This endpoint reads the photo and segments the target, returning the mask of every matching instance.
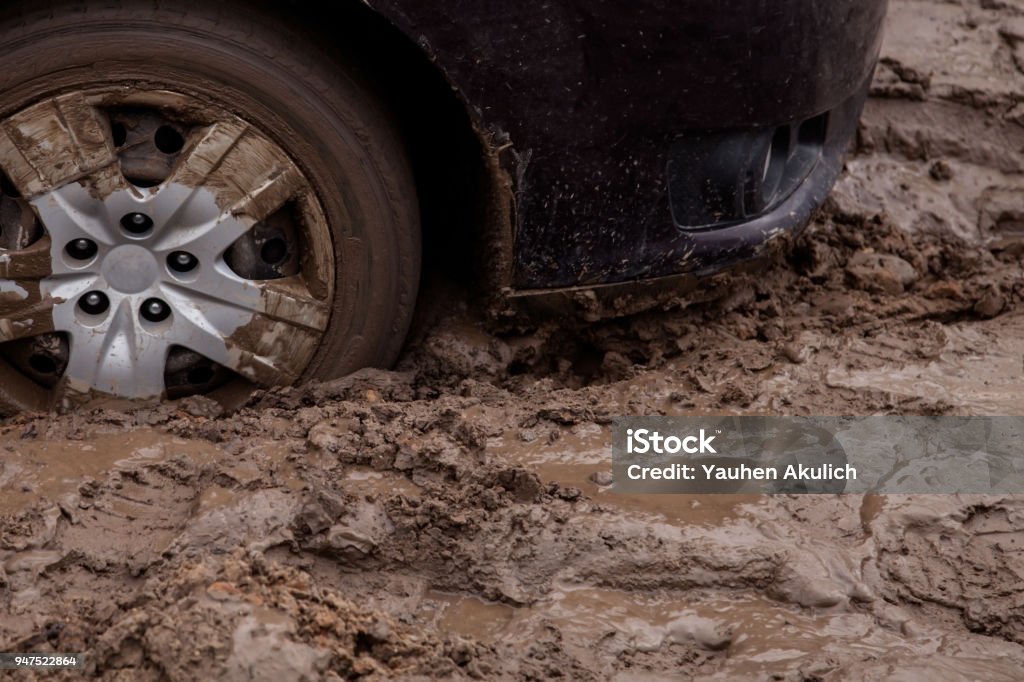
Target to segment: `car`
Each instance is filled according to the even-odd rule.
[[[6,2],[0,10],[0,411],[68,409],[100,399],[148,401],[202,393],[223,400],[263,387],[339,377],[366,366],[389,367],[401,350],[416,304],[422,262],[473,274],[467,286],[484,289],[498,312],[568,300],[582,307],[678,287],[754,259],[776,238],[806,224],[837,178],[867,93],[880,45],[886,0],[655,0],[527,3],[334,0],[328,3],[159,0]]]

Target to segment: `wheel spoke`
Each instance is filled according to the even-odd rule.
[[[75,325],[73,316],[74,302],[81,294],[96,288],[100,281],[97,275],[90,273],[80,273],[76,275],[71,274],[55,279],[49,278],[40,285],[40,291],[44,298],[53,299],[55,312],[60,320],[59,326],[71,328]]]
[[[44,237],[27,248],[13,251],[0,251],[0,279],[13,280],[23,286],[22,280],[36,281],[52,275],[51,252],[52,247],[50,239]]]
[[[172,231],[164,231],[153,245],[153,251],[164,254],[176,250],[183,250],[203,254],[209,258],[217,258],[238,239],[251,228],[251,224],[238,219],[228,212],[223,212],[205,221],[189,221],[182,224],[176,223],[176,228]],[[204,205],[213,200],[207,191],[199,189],[194,190],[188,203],[195,206]],[[201,213],[203,209],[195,208],[191,213],[196,215]]]
[[[211,305],[227,306],[242,316],[257,316],[303,330],[321,332],[326,329],[330,315],[329,305],[314,298],[299,276],[262,282],[253,282],[243,279],[228,271],[224,265],[206,268],[193,282],[169,282],[164,284],[164,289],[169,289],[167,296],[181,301],[184,306],[188,300],[201,307],[196,301],[204,301]]]
[[[194,299],[175,296],[168,296],[178,314],[175,318],[173,337],[176,344],[197,352],[260,385],[267,386],[293,383],[299,374],[284,359],[261,354],[250,345],[261,343],[246,332],[251,324],[252,315],[230,304],[211,299],[197,304]],[[232,328],[233,322],[247,319],[247,321]]]
[[[53,310],[54,304],[52,299],[32,301],[20,299],[23,293],[5,286],[0,286],[0,343],[12,341],[54,331],[53,318]]]
[[[107,204],[96,201],[88,189],[79,184],[73,183],[33,199],[31,203],[35,207],[46,230],[58,244],[67,242],[79,237],[86,236],[108,246],[117,243],[119,236],[115,221]]]
[[[263,315],[255,315],[249,324],[235,332],[227,341],[231,357],[225,364],[237,372],[265,386],[293,383],[297,379],[309,358],[315,350],[320,338],[319,334],[297,326],[271,319]]]
[[[298,373],[284,363],[281,358],[275,358],[259,355],[245,348],[242,344],[235,340],[228,340],[228,355],[225,361],[220,363],[260,386],[267,387],[291,385],[298,379]]]
[[[68,366],[65,372],[62,389],[70,394],[94,391],[130,398],[150,398],[160,396],[164,390],[163,374],[169,345],[162,336],[144,333],[135,322],[134,302],[129,296],[111,302],[111,311],[106,323],[91,329],[81,329],[72,334]]]
[[[280,287],[270,293],[273,303],[268,300],[268,286],[255,288],[243,280],[229,283],[245,287],[234,296],[224,293],[232,290],[227,286],[211,287],[202,293],[180,284],[164,285],[164,295],[178,313],[184,324],[174,329],[174,342],[184,346],[234,370],[260,384],[291,383],[300,373],[306,360],[315,348],[328,317],[326,306],[310,298],[297,295],[298,285],[293,285],[291,291]]]
[[[101,114],[79,92],[43,101],[6,119],[0,127],[0,164],[23,196],[32,198],[76,180],[88,180],[103,195],[122,183],[107,126]]]
[[[262,221],[282,207],[290,200],[294,198],[307,189],[304,181],[297,169],[290,165],[273,174],[257,184],[234,204],[231,209],[232,214],[245,217],[254,222]]]
[[[205,188],[215,195],[217,204],[224,213],[240,217],[249,225],[266,218],[291,199],[308,190],[308,184],[289,158],[267,139],[251,133],[250,129],[239,123],[219,123],[202,130],[195,137],[195,142],[186,150],[168,181],[188,187]]]
[[[216,362],[223,364],[227,359],[227,348],[218,324],[224,324],[224,318],[211,314],[208,308],[197,306],[192,310],[182,305],[182,299],[174,296],[168,296],[168,301],[175,310],[170,336],[174,345],[179,345],[202,355]]]
[[[61,317],[61,310],[66,308],[66,301],[95,286],[96,276],[82,273],[76,276],[63,277],[58,279],[48,278],[38,281],[27,279],[0,279],[0,342],[12,341],[58,330],[57,318]],[[16,261],[7,262],[8,268]]]
[[[220,167],[226,158],[235,148],[246,134],[248,127],[240,122],[218,122],[195,133],[191,142],[179,159],[176,168],[167,182],[180,184],[190,187],[199,187],[206,186],[212,176]]]
[[[330,315],[330,307],[312,295],[300,276],[258,282],[245,279],[231,272],[224,262],[202,266],[192,282],[166,282],[164,286],[184,297],[215,301],[252,314],[260,314],[270,319],[314,331],[326,330]]]
[[[217,297],[216,293],[198,294],[194,291],[181,289],[178,285],[165,285],[161,288],[163,295],[177,313],[174,318],[174,326],[170,334],[175,341],[189,347],[189,334],[197,330],[206,335],[219,339],[219,344],[223,349],[225,338],[250,321],[253,315],[252,309],[242,302]],[[191,348],[197,352],[208,354],[209,348]],[[178,327],[180,322],[183,326],[186,320],[189,326]]]
[[[316,331],[325,331],[330,317],[330,309],[327,304],[314,298],[300,278],[294,277],[261,283],[262,303],[261,311],[270,319]]]

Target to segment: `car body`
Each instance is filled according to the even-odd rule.
[[[651,0],[588,2],[575,0],[519,5],[497,2],[428,2],[381,0],[371,5],[421,47],[452,84],[491,143],[502,147],[502,162],[512,180],[514,211],[506,285],[518,292],[597,286],[684,274],[704,275],[751,258],[773,237],[804,225],[826,196],[841,168],[843,154],[852,137],[880,49],[886,0]],[[762,191],[765,178],[755,177],[763,170],[783,178],[767,201],[744,201],[744,195]],[[797,160],[784,158],[777,144],[789,131]]]
[[[0,6],[0,315],[0,411],[72,407],[111,397],[144,400],[199,394],[245,396],[249,389],[336,378],[366,366],[390,366],[400,353],[415,308],[421,273],[457,273],[466,286],[487,295],[492,319],[519,320],[522,313],[570,302],[588,317],[628,313],[680,294],[690,284],[757,258],[772,241],[805,225],[831,189],[854,134],[878,55],[886,0],[646,0],[509,5],[490,1],[429,3],[418,0],[337,0],[331,4],[260,0],[164,1],[41,0]]]

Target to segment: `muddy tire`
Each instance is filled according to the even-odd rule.
[[[0,10],[0,162],[11,199],[36,210],[53,263],[51,273],[16,265],[47,247],[31,243],[5,244],[12,264],[4,273],[37,311],[53,309],[56,330],[39,329],[59,351],[60,334],[70,338],[70,366],[75,367],[75,317],[92,320],[97,296],[59,314],[54,300],[85,294],[51,282],[70,253],[72,267],[89,261],[91,235],[59,234],[47,224],[48,212],[100,198],[96,211],[112,211],[107,196],[155,193],[174,182],[201,193],[221,210],[219,220],[240,219],[239,231],[286,220],[277,215],[288,204],[289,265],[277,271],[259,259],[268,237],[227,251],[223,261],[259,288],[271,276],[264,299],[247,303],[239,292],[219,318],[230,317],[230,307],[252,307],[253,320],[236,325],[210,324],[224,337],[227,351],[203,351],[176,337],[167,342],[232,371],[231,383],[178,359],[198,379],[194,392],[222,392],[240,377],[247,386],[333,378],[366,366],[389,366],[401,349],[416,298],[420,264],[419,216],[415,185],[398,133],[370,91],[307,39],[251,7],[228,2],[37,3]],[[169,385],[152,397],[154,380],[129,390],[142,351],[123,361],[114,375],[101,367],[75,384],[60,374],[67,357],[40,362],[21,332],[0,337],[20,347],[5,355],[1,387],[8,409],[43,408],[96,393],[128,398],[174,397]],[[164,314],[149,296],[139,319],[136,289],[148,283],[131,281],[124,290],[125,322],[110,321],[110,330],[135,320],[140,328],[122,338],[148,338]],[[169,130],[179,137],[163,144],[157,136],[155,157],[169,149],[166,174],[149,158],[132,160],[132,134]],[[163,279],[181,295],[182,306],[217,288],[211,284],[185,293],[179,272],[164,272],[164,254],[153,249]],[[142,259],[137,235],[120,232],[109,245],[97,237],[100,261],[113,249]],[[51,124],[79,148],[63,151],[59,162],[46,155],[57,143],[33,129]],[[0,292],[0,316],[16,323],[25,306]],[[134,279],[108,263],[95,262],[103,284]],[[221,255],[198,252],[173,256],[188,266],[186,255],[201,263]],[[59,371],[49,383],[32,374],[39,368]],[[126,189],[110,173],[115,165],[132,185]],[[204,158],[208,147],[218,147],[215,161]],[[193,315],[196,328],[205,325],[202,311]],[[289,185],[277,198],[275,182]]]

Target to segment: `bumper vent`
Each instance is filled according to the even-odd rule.
[[[668,187],[673,220],[680,229],[690,231],[712,229],[750,220],[768,212],[789,197],[808,176],[820,158],[828,131],[828,113],[801,122],[764,130],[698,133],[679,138],[673,143],[667,168]]]

